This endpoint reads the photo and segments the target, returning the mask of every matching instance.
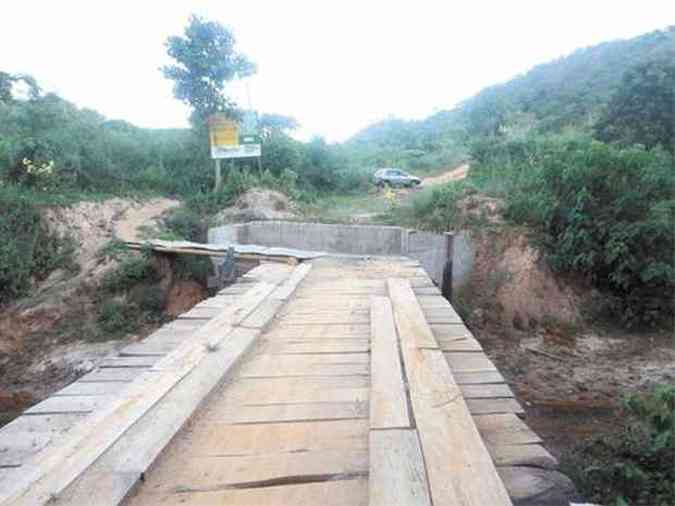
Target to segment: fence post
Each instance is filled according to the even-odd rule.
[[[445,239],[446,259],[443,271],[443,280],[441,290],[442,294],[448,301],[452,301],[453,270],[454,246],[454,233],[450,232],[444,232]]]

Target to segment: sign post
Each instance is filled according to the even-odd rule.
[[[238,122],[229,118],[223,114],[216,114],[210,117],[208,121],[211,156],[215,161],[215,191],[220,191],[222,184],[222,178],[220,160],[241,158],[256,157],[260,159],[261,155],[261,140],[256,131],[256,123],[255,112],[245,114],[241,129]]]

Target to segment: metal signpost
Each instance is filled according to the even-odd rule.
[[[251,112],[244,115],[244,120],[241,125],[236,121],[228,118],[222,114],[216,114],[210,117],[208,121],[211,156],[215,161],[215,175],[216,179],[215,190],[220,191],[222,183],[220,159],[228,159],[261,157],[261,139],[257,134],[255,113]]]

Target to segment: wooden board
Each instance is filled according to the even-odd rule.
[[[494,461],[496,466],[522,466],[535,467],[547,469],[558,469],[558,461],[540,444],[520,444],[518,445],[504,445],[492,446],[488,445],[488,449]]]
[[[93,396],[79,395],[77,396],[53,396],[48,398],[33,406],[24,412],[24,415],[46,414],[90,413],[99,406],[111,400],[111,396]]]
[[[460,390],[441,351],[428,348],[430,330],[409,285],[404,280],[390,279],[388,283],[399,333],[414,415],[425,461],[433,504],[461,504],[469,506],[500,505],[510,505],[511,501],[469,412]]]
[[[453,375],[458,385],[479,384],[504,383],[504,377],[496,370],[491,371],[469,372],[457,371],[453,371]]]
[[[429,323],[435,337],[440,340],[444,339],[459,338],[472,338],[474,337],[464,324],[456,323],[435,323],[437,324]]]
[[[374,430],[370,432],[369,506],[431,506],[431,502],[422,453],[420,447],[418,436],[415,430],[393,430]]]
[[[500,398],[511,398],[515,396],[507,384],[479,384],[477,385],[461,385],[461,390],[465,399],[477,399]]]
[[[123,391],[126,385],[112,382],[90,383],[82,383],[77,381],[58,391],[51,396],[78,396],[82,395],[87,396],[105,396],[116,395]]]
[[[101,362],[99,367],[104,368],[148,368],[153,366],[161,357],[155,356],[138,356],[130,357],[114,357],[108,358]]]
[[[448,339],[437,339],[442,351],[451,352],[482,352],[482,347],[477,340],[470,338],[458,339],[454,338]]]
[[[490,446],[521,445],[526,445],[543,442],[538,435],[531,430],[520,418],[513,414],[491,414],[489,415],[480,415],[474,416],[475,423],[485,442]]]
[[[398,340],[391,303],[386,297],[373,297],[371,305],[371,345],[372,351],[370,355],[371,362],[371,385],[370,414],[371,428],[398,428],[411,427],[407,404],[408,403],[403,378],[403,374],[398,345]]]
[[[470,411],[473,415],[484,414],[515,413],[518,414],[524,414],[524,411],[521,405],[513,398],[498,398],[494,399],[468,399],[466,401]]]
[[[438,349],[438,345],[431,330],[426,322],[425,317],[407,280],[395,278],[388,279],[388,287],[390,298],[395,309],[394,313],[396,325],[401,342],[405,341],[407,346],[412,346],[418,348]]]
[[[444,354],[453,373],[460,372],[483,372],[496,371],[497,369],[489,358],[482,353],[462,352],[450,352]]]
[[[162,493],[149,496],[152,504],[161,504],[165,506],[202,506],[225,505],[250,506],[275,506],[282,505],[305,506],[368,506],[368,479],[350,479],[315,483],[264,487],[250,489],[198,492],[192,493],[187,492],[179,493]],[[128,506],[147,506],[148,495],[138,496],[138,501],[133,498],[128,502]]]
[[[312,479],[321,476],[328,480],[346,475],[355,476],[366,476],[368,472],[368,451],[361,449],[353,450],[313,450],[291,453],[194,457],[187,455],[182,458],[172,459],[152,473],[146,479],[144,486],[155,492],[176,490],[182,486],[198,490],[223,489],[239,487],[251,489],[260,486],[271,486],[291,481],[302,482],[304,478]]]

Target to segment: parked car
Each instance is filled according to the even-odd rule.
[[[391,186],[400,186],[411,187],[420,185],[422,181],[420,178],[411,175],[399,169],[391,168],[383,168],[377,170],[374,174],[374,182],[378,187]]]

